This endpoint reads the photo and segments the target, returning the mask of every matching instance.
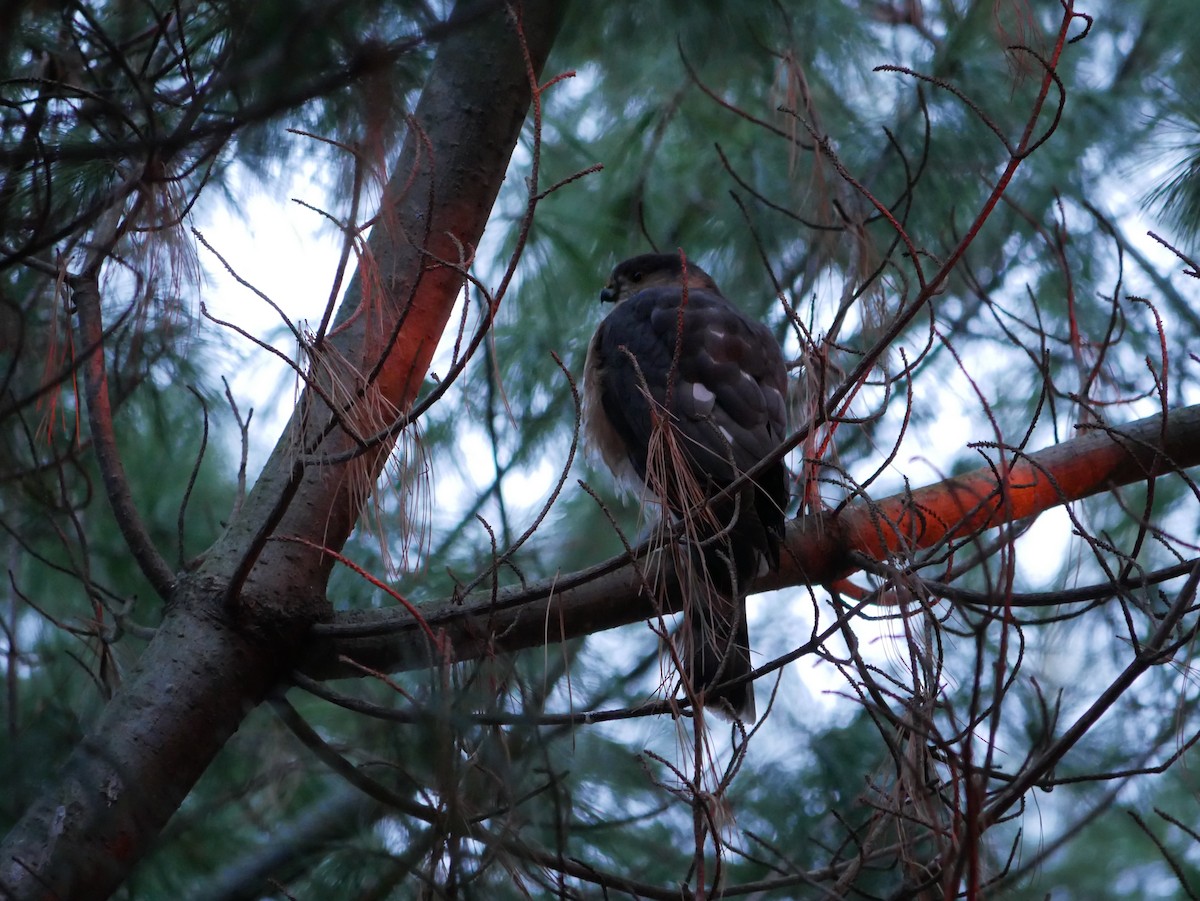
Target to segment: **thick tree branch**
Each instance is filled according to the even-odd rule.
[[[284,618],[312,619],[328,615],[322,589],[336,558],[320,549],[341,550],[394,445],[395,435],[368,445],[365,441],[413,405],[465,278],[464,273],[497,194],[532,91],[519,42],[519,24],[507,8],[485,19],[501,34],[489,35],[479,26],[454,33],[441,48],[388,185],[366,250],[329,337],[310,348],[309,381],[321,385],[321,392],[306,391],[238,520],[208,556],[221,569],[228,554],[239,555],[242,568],[231,587],[241,588],[240,611],[247,621],[263,620],[273,632]],[[546,52],[534,44],[539,35],[525,35],[538,72]],[[515,101],[498,107],[487,85]],[[526,31],[535,25],[533,8],[526,10]],[[270,542],[270,535],[301,539],[296,542]],[[335,410],[323,398],[340,402]]]
[[[1200,406],[1191,406],[1110,429],[1092,425],[1079,437],[1033,453],[1004,449],[997,462],[963,475],[877,502],[856,502],[835,516],[829,514],[797,521],[789,531],[791,553],[778,572],[764,581],[763,588],[832,581],[858,569],[852,560],[857,552],[877,560],[939,545],[944,541],[963,538],[1117,487],[1200,464]]]
[[[1113,428],[1090,427],[1082,436],[1029,455],[1006,449],[1007,466],[997,463],[930,486],[877,501],[859,500],[840,511],[802,517],[790,523],[782,567],[756,584],[757,590],[833,582],[857,570],[856,555],[882,560],[973,535],[1112,488],[1200,464],[1200,405]],[[575,637],[649,618],[662,610],[659,596],[643,588],[643,576],[657,564],[653,555],[636,565],[618,557],[589,569],[524,588],[430,604],[421,626],[405,611],[395,609],[351,612],[317,628],[302,671],[313,678],[349,677],[361,673],[337,661],[342,654],[378,671],[417,669],[445,659],[461,661]],[[441,635],[439,649],[429,648],[426,627]]]

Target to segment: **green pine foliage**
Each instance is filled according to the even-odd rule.
[[[405,454],[346,555],[416,605],[448,601],[466,586],[505,587],[573,572],[619,553],[646,524],[635,498],[620,494],[576,439],[577,400],[587,343],[603,313],[596,298],[613,263],[649,248],[686,251],[748,312],[769,322],[811,379],[797,390],[797,417],[807,416],[919,291],[917,265],[872,202],[838,174],[841,166],[904,226],[929,274],[962,242],[1025,128],[1063,12],[1058,3],[709,3],[574,3],[545,72],[575,74],[544,94],[540,136],[527,125],[472,272],[493,292],[519,239],[527,241],[488,338],[460,379],[403,440]],[[74,326],[58,275],[63,259],[89,252],[95,212],[136,175],[157,180],[159,203],[124,209],[147,230],[122,240],[107,283],[116,420],[132,492],[158,546],[184,569],[218,536],[235,501],[240,434],[221,387],[228,335],[194,309],[200,269],[216,266],[185,230],[192,203],[239,203],[233,187],[250,172],[268,186],[307,152],[323,161],[332,219],[350,216],[357,166],[368,186],[357,225],[374,213],[369,195],[394,152],[438,42],[441,3],[191,3],[18,4],[0,17],[0,254],[0,541],[6,563],[1,823],[11,825],[87,729],[162,617],[104,502],[62,336]],[[464,898],[597,897],[696,889],[693,733],[666,715],[587,724],[566,715],[634,707],[672,684],[656,634],[642,624],[483,662],[330,682],[325,688],[391,713],[366,717],[293,688],[286,697],[321,738],[392,795],[438,811],[434,825],[348,788],[265,707],[250,715],[123,891],[125,897]],[[984,464],[982,441],[1035,449],[1071,437],[1078,422],[1125,422],[1173,406],[1197,401],[1195,285],[1148,231],[1193,254],[1200,212],[1195,76],[1200,31],[1186,2],[1097,2],[1086,9],[1034,131],[1055,133],[1030,156],[930,307],[894,336],[818,467],[817,497],[833,507],[864,489],[877,498]],[[1009,775],[1074,721],[1129,659],[1129,621],[1161,614],[1181,581],[1141,586],[1142,611],[1111,600],[1004,608],[1010,553],[1013,590],[1054,592],[1154,570],[1194,556],[1195,492],[1188,481],[1166,478],[1080,503],[1048,544],[1062,558],[1025,569],[1035,538],[996,553],[986,537],[959,548],[957,585],[990,601],[869,608],[853,625],[888,696],[870,696],[838,636],[782,671],[772,712],[749,742],[722,723],[713,728],[708,789],[732,766],[720,857],[707,842],[705,880],[720,866],[726,887],[763,881],[763,897],[909,897],[937,843],[919,828],[902,761],[918,758],[943,797],[967,792],[970,776],[946,762],[974,740],[972,764]],[[1196,891],[1195,688],[1184,656],[1146,675],[1053,773],[1068,784],[1034,790],[978,847],[985,898],[1173,897]],[[754,609],[750,629],[762,662],[800,647],[856,598],[804,586],[770,594]],[[343,566],[328,589],[337,611],[394,605],[393,597]],[[499,840],[491,847],[468,836],[462,822],[487,822],[493,835],[545,849],[551,860],[532,864]],[[535,147],[540,191],[567,180],[523,220]],[[469,288],[465,335],[484,318],[487,300]],[[147,146],[162,146],[162,171],[133,173]],[[284,137],[289,128],[341,144],[331,149]],[[293,852],[268,871],[254,867],[280,847]],[[858,579],[868,592],[886,583],[878,572]],[[878,856],[853,863],[868,836]],[[433,367],[448,372],[450,336]],[[760,712],[775,683],[758,681]]]

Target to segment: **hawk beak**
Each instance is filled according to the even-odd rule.
[[[614,286],[610,284],[601,291],[599,296],[602,303],[611,303],[617,301],[617,290]]]

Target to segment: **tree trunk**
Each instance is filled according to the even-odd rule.
[[[462,249],[476,247],[502,180],[531,97],[530,73],[540,73],[566,6],[556,0],[526,0],[520,22],[503,6],[452,31],[439,48],[369,243],[373,269],[352,285],[345,304],[358,314],[344,317],[322,346],[312,349],[312,379],[321,390],[308,389],[241,512],[196,571],[179,579],[156,637],[88,735],[72,753],[59,778],[29,809],[0,847],[0,894],[15,899],[105,899],[122,883],[240,722],[291,666],[310,625],[330,616],[324,590],[334,559],[319,548],[341,549],[392,447],[390,439],[351,457],[361,438],[412,405],[464,278],[456,265]]]

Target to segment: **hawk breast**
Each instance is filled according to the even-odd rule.
[[[681,288],[664,286],[645,290],[618,304],[596,333],[590,346],[585,389],[590,439],[611,467],[618,457],[644,481],[646,474],[646,455],[654,425],[666,415],[684,439],[680,443],[694,474],[717,486],[728,484],[773,451],[786,435],[786,370],[777,341],[766,327],[744,315],[719,293],[691,289],[685,305]]]

